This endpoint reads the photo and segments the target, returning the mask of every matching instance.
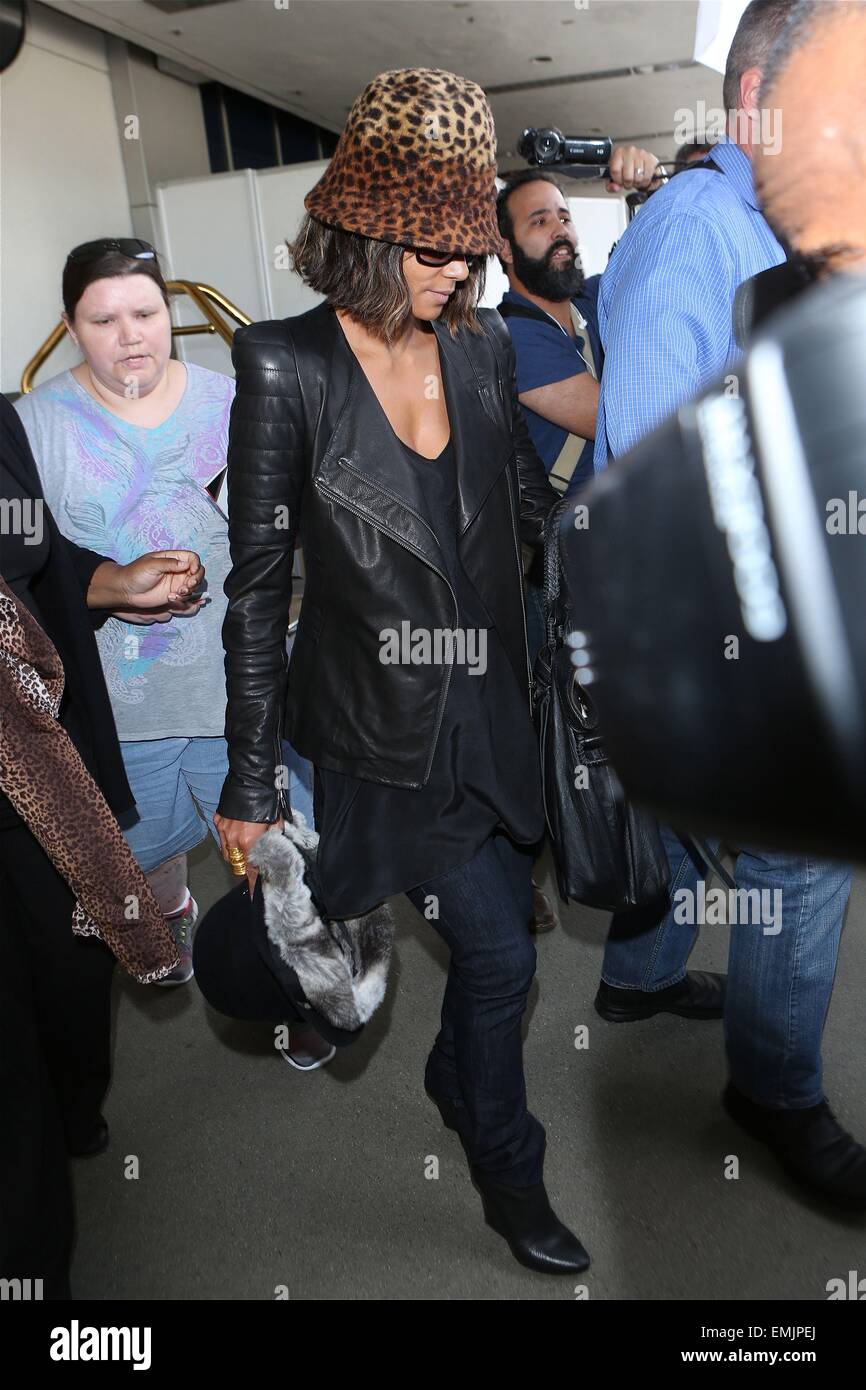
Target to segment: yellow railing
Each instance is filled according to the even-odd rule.
[[[179,336],[203,333],[208,334],[218,333],[230,348],[236,326],[245,326],[252,322],[250,318],[219,291],[206,284],[180,280],[167,281],[167,288],[170,294],[185,294],[196,304],[206,321],[200,324],[172,326],[172,336]],[[21,377],[21,393],[32,391],[35,376],[66,334],[65,324],[59,322],[27,364]],[[224,315],[234,320],[235,328],[229,323]]]

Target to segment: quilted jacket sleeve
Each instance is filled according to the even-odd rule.
[[[230,768],[217,810],[228,818],[271,823],[288,810],[286,794],[277,788],[277,766],[282,764],[280,737],[288,666],[286,645],[294,550],[305,474],[303,413],[298,375],[289,327],[285,321],[254,324],[235,332],[232,355],[236,374],[236,393],[231,412],[227,464],[229,538],[232,567],[223,586],[229,603],[222,631],[227,691],[226,735]]]
[[[530,545],[538,545],[543,542],[545,521],[560,497],[549,482],[542,462],[531,440],[517,392],[514,345],[507,327],[498,310],[480,310],[479,314],[484,325],[493,338],[504,401],[510,415],[518,470],[520,494],[520,535],[523,542]]]

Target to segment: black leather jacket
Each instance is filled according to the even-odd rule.
[[[224,586],[229,605],[223,628],[228,702],[226,725],[230,767],[217,810],[226,817],[272,823],[287,807],[280,788],[281,730],[297,752],[322,768],[408,789],[422,786],[429,775],[452,669],[450,665],[381,664],[381,635],[385,629],[454,629],[456,605],[417,477],[346,340],[333,309],[323,303],[301,316],[238,329],[232,346],[238,392],[232,409],[228,458],[229,537],[233,566]],[[520,542],[540,543],[547,514],[557,499],[528,435],[516,392],[512,341],[498,311],[480,309],[480,335],[461,328],[455,337],[435,321],[458,478],[458,553],[530,698]],[[303,546],[306,576],[300,621],[288,670],[286,639],[296,535]]]

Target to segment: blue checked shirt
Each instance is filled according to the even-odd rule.
[[[595,473],[604,469],[610,459],[624,454],[678,408],[732,366],[741,355],[733,336],[732,309],[735,290],[744,280],[785,260],[785,254],[759,209],[749,159],[734,143],[715,145],[712,156],[723,172],[700,168],[677,175],[645,204],[620,239],[601,281],[598,303],[599,330],[605,353],[594,456]]]

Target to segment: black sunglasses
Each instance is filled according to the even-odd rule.
[[[432,268],[441,268],[455,260],[464,260],[469,271],[473,271],[483,263],[486,258],[480,255],[467,255],[463,253],[450,251],[442,252],[425,248],[419,248],[405,245],[404,249],[414,255],[419,264]]]
[[[68,261],[83,261],[95,259],[111,251],[115,251],[134,259],[156,259],[155,249],[146,241],[135,238],[103,238],[83,244],[73,249],[68,256]]]

